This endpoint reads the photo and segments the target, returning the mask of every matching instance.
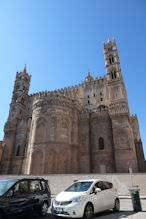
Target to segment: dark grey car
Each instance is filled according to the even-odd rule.
[[[7,218],[7,216],[11,215],[28,213],[35,212],[41,215],[46,215],[49,207],[51,203],[51,194],[49,186],[47,180],[46,180],[42,178],[23,178],[21,179],[6,179],[0,180],[0,219],[3,218]]]

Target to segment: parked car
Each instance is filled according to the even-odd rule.
[[[46,179],[40,178],[22,178],[20,179],[0,179],[0,218],[3,218],[12,215],[20,213],[22,216],[22,213],[29,213],[34,211],[40,214],[41,215],[46,215],[49,207],[51,203],[51,194],[49,186]]]
[[[119,211],[120,207],[120,203],[118,195],[111,182],[104,181],[99,179],[95,179],[91,180],[82,180],[74,182],[74,183],[65,190],[57,195],[53,201],[51,207],[51,211],[53,215],[65,217],[91,219],[95,213],[103,211],[110,209],[114,209],[114,211]]]

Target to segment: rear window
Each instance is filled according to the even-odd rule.
[[[46,190],[46,183],[43,181],[41,181],[42,186],[43,190]]]

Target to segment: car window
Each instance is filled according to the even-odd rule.
[[[42,179],[41,183],[43,191],[44,190],[46,190],[46,184]]]
[[[103,184],[104,182],[105,189],[111,189],[113,187],[112,183],[106,182],[104,180]]]
[[[102,181],[98,181],[100,182],[97,182],[96,187],[101,189],[102,190],[106,189],[105,188],[105,187]]]
[[[0,180],[0,195],[2,195],[10,189],[10,187],[16,183],[16,180]]]
[[[25,181],[21,181],[16,184],[14,190],[14,194],[19,194],[17,193],[21,194],[29,192],[28,191],[28,181],[24,180]]]
[[[42,190],[40,183],[40,181],[38,180],[34,180],[30,181],[30,192],[36,192]]]
[[[93,182],[91,181],[87,181],[83,182],[77,182],[73,184],[68,188],[64,191],[71,192],[78,192],[87,191],[89,189]]]

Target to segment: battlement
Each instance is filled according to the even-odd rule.
[[[106,76],[102,77],[100,75],[99,79],[97,76],[95,79],[91,76],[90,76],[88,72],[88,76],[85,79],[83,83],[73,86],[70,87],[70,86],[63,88],[52,91],[44,91],[36,93],[30,95],[30,97],[34,97],[36,101],[36,99],[44,98],[51,95],[56,95],[57,97],[57,95],[61,97],[61,96],[64,97],[76,100],[78,99],[78,93],[80,88],[83,87],[89,86],[93,84],[97,84],[97,86],[105,83],[105,81],[107,78]]]
[[[81,107],[78,101],[73,98],[72,97],[68,95],[63,95],[65,94],[58,91],[53,91],[49,92],[45,91],[47,92],[42,92],[38,93],[33,96],[34,100],[33,98],[33,110],[39,107],[41,107],[47,105],[52,105],[50,106],[56,105],[61,106],[72,107],[72,105],[76,105],[76,106],[80,111]]]

